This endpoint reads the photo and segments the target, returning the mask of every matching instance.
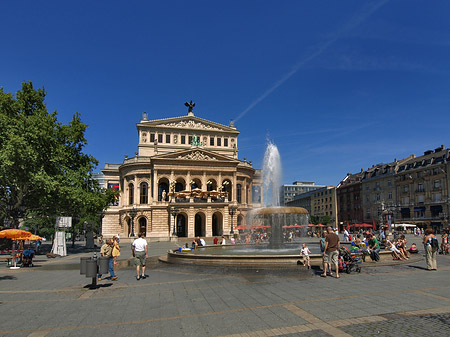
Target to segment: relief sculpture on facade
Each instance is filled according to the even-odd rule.
[[[206,154],[199,151],[195,151],[195,152],[190,153],[183,156],[183,155],[178,156],[178,159],[198,160],[217,160],[217,158],[207,155]]]
[[[168,127],[185,128],[199,129],[212,130],[222,130],[216,127],[215,127],[191,120],[187,121],[182,121],[170,123],[162,124],[160,126]]]

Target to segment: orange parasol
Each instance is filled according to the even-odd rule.
[[[21,237],[16,239],[16,240],[31,241],[42,241],[43,238],[37,235],[32,234],[31,236],[25,237]]]
[[[19,238],[24,238],[28,237],[32,235],[32,233],[24,230],[16,229],[8,229],[0,231],[0,238],[5,238],[9,239],[16,240]]]

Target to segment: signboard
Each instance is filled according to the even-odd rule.
[[[72,217],[56,217],[56,227],[61,228],[71,228],[72,226]]]
[[[54,240],[51,252],[58,255],[62,256],[66,256],[67,254],[66,246],[65,233],[64,231],[56,231]],[[69,219],[71,219],[70,216]]]

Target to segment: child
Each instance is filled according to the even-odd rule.
[[[417,247],[415,243],[412,243],[411,247],[409,248],[409,252],[413,254],[417,254],[418,252],[418,251]]]
[[[310,259],[309,254],[311,254],[310,250],[309,249],[306,244],[307,243],[303,243],[302,245],[302,249],[301,250],[300,255],[303,256],[303,265],[305,266],[307,264],[309,270],[310,268]]]

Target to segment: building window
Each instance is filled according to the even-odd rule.
[[[435,189],[441,188],[440,187],[440,181],[439,180],[435,180],[434,183],[434,185],[433,185]]]
[[[155,140],[155,135],[156,134],[152,133],[150,135],[150,142],[152,142],[152,144]]]
[[[387,186],[391,186],[392,184],[391,180],[388,180],[387,182]]]
[[[148,185],[146,182],[142,182],[140,186],[140,204],[147,204],[148,202]]]
[[[171,138],[170,134],[167,134],[166,137],[166,143],[170,143],[171,142]]]
[[[134,203],[134,187],[133,183],[131,183],[128,185],[129,193],[129,205],[133,205]]]
[[[422,183],[418,183],[418,192],[424,192],[423,184]]]
[[[223,140],[221,138],[217,138],[217,146],[222,146],[221,141]]]
[[[193,137],[194,136],[189,136],[188,139],[188,144],[192,145]]]
[[[237,195],[236,193],[237,202],[240,203],[241,203],[242,197],[242,188],[241,184],[237,184],[236,187],[236,191]]]
[[[163,141],[163,134],[158,134],[158,143],[162,143]]]
[[[432,195],[433,202],[440,202],[441,200],[441,195],[440,193],[436,193]]]
[[[409,191],[409,189],[408,185],[404,185],[403,190],[405,193]]]
[[[424,203],[424,195],[421,195],[417,196],[417,199],[418,203]]]
[[[409,203],[409,197],[404,197],[403,199],[402,197],[402,202],[404,205],[408,205]]]
[[[214,137],[210,137],[210,146],[214,146]]]
[[[228,147],[228,138],[224,138],[224,147]]]
[[[185,135],[181,135],[181,144],[185,144],[186,142],[186,136]]]

